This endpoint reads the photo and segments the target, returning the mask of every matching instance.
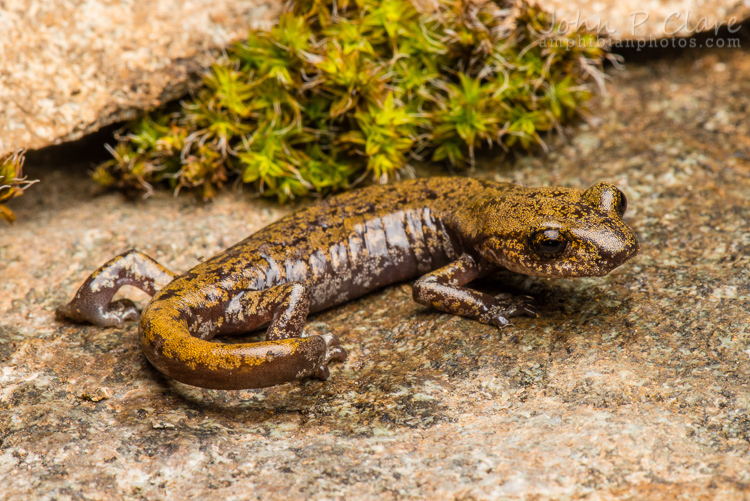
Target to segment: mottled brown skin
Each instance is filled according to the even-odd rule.
[[[311,376],[326,380],[328,362],[347,358],[333,335],[301,337],[307,315],[347,301],[386,285],[418,277],[412,292],[416,302],[503,328],[514,315],[536,315],[529,297],[502,295],[495,297],[464,287],[466,283],[504,268],[520,273],[544,277],[603,276],[636,254],[639,247],[635,235],[622,219],[626,205],[625,196],[610,183],[598,183],[587,190],[564,188],[525,188],[514,185],[458,177],[422,179],[392,185],[371,187],[339,195],[296,212],[272,224],[179,277],[140,252],[130,251],[106,263],[88,278],[71,302],[58,309],[58,316],[100,325],[121,327],[125,321],[139,318],[133,303],[110,300],[121,285],[134,285],[155,296],[140,315],[140,338],[145,356],[163,373],[185,383],[208,388],[233,389],[265,387]],[[213,336],[243,334],[268,324],[266,341],[242,344],[211,343]]]

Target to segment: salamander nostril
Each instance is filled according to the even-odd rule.
[[[613,268],[618,266],[638,253],[638,245],[636,241],[628,242],[627,241],[615,246],[602,246],[600,249],[600,254],[603,259],[609,261],[612,265]]]

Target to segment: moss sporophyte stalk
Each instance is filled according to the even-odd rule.
[[[103,185],[150,191],[153,185],[167,183],[174,189],[191,188],[207,199],[231,178],[238,178],[262,194],[283,200],[315,192],[327,192],[346,188],[366,175],[383,182],[407,168],[412,159],[443,161],[458,166],[471,165],[476,148],[493,146],[531,148],[542,143],[541,134],[575,117],[592,94],[588,81],[598,79],[603,53],[594,35],[582,31],[560,34],[545,11],[523,2],[438,1],[429,4],[406,0],[306,0],[287,5],[274,29],[251,32],[246,41],[234,45],[206,74],[203,87],[174,109],[160,109],[134,122],[112,150],[113,159],[97,168],[94,178]]]

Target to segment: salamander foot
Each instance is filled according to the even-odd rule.
[[[56,315],[58,319],[68,319],[80,322],[87,322],[102,327],[112,327],[123,328],[127,322],[138,320],[140,316],[139,312],[132,301],[127,299],[123,299],[110,302],[106,309],[97,305],[93,306],[83,304],[75,299],[57,308]]]
[[[333,361],[337,361],[342,362],[346,360],[348,355],[347,351],[342,347],[340,345],[338,338],[333,334],[328,333],[320,336],[325,340],[327,349],[324,364],[318,367],[313,377],[323,380],[327,380],[330,374],[327,364]]]
[[[531,296],[515,296],[511,294],[502,293],[495,296],[496,304],[491,308],[488,323],[495,325],[501,328],[508,327],[513,325],[508,318],[512,317],[519,316],[537,317],[536,306],[534,300]]]

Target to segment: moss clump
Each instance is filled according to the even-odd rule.
[[[13,198],[23,194],[23,190],[36,181],[28,181],[23,177],[22,170],[25,159],[23,150],[19,150],[0,158],[0,218],[11,224],[15,221],[15,214],[3,203]]]
[[[284,200],[296,196],[345,188],[365,174],[384,182],[406,168],[411,158],[425,158],[464,166],[473,162],[474,152],[480,145],[530,148],[541,143],[540,135],[575,116],[592,93],[584,82],[597,74],[603,55],[594,36],[580,32],[562,36],[563,43],[550,43],[560,37],[546,12],[522,2],[477,2],[469,0],[438,0],[428,9],[411,0],[302,0],[288,6],[274,29],[250,33],[248,40],[233,47],[205,76],[205,86],[173,112],[159,111],[138,120],[112,151],[114,159],[96,169],[95,179],[104,185],[151,190],[151,184],[168,182],[173,189],[194,188],[206,199],[231,177],[238,177],[262,193]],[[584,42],[569,46],[567,39]]]

